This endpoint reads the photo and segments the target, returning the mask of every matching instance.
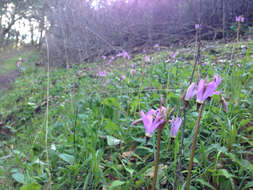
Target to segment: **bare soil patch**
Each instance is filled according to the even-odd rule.
[[[9,88],[10,84],[18,77],[20,73],[17,71],[12,71],[5,74],[1,75],[0,76],[0,91],[2,91],[4,89]]]

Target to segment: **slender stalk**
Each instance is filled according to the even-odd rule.
[[[237,42],[239,42],[240,36],[240,22],[238,22],[237,35]]]
[[[46,161],[48,168],[48,182],[47,189],[50,190],[52,189],[52,179],[50,169],[49,155],[48,150],[48,133],[49,117],[49,102],[50,86],[50,64],[49,49],[48,40],[46,36],[47,53],[47,58],[48,62],[47,65],[47,90],[46,111],[46,115],[45,138],[46,154]]]
[[[180,174],[181,168],[181,164],[183,153],[184,134],[185,129],[186,115],[186,111],[188,104],[188,103],[184,101],[184,105],[182,109],[180,109],[179,116],[182,110],[183,112],[183,118],[184,116],[183,124],[181,132],[181,144],[179,152],[177,165],[176,172],[176,178],[174,182],[174,186],[173,189],[176,190],[177,188],[178,177],[177,179],[178,176],[182,182],[183,181],[181,173]],[[196,70],[196,68],[199,62],[200,56],[200,43],[199,32],[197,29],[196,34],[196,47],[197,51],[195,57],[195,61],[191,76],[191,78],[189,80],[189,84],[191,84],[193,80],[194,75]]]
[[[197,51],[195,58],[194,68],[193,69],[191,77],[189,81],[190,81],[190,85],[192,83],[196,68],[198,64],[200,57],[200,40],[198,36],[198,30],[196,33],[196,37]]]
[[[73,139],[74,143],[73,141],[74,151],[74,157],[76,161],[76,129],[78,116],[79,109],[78,111],[78,106],[77,106],[75,115],[74,128],[74,135]]]
[[[186,103],[185,103],[182,109],[183,113],[183,123],[181,131],[181,144],[178,157],[176,172],[175,180],[173,189],[176,190],[177,188],[178,176],[179,178],[182,183],[183,179],[181,173],[180,174],[181,168],[181,164],[183,153],[184,136],[185,127],[186,119]]]
[[[192,145],[191,150],[191,154],[188,170],[187,178],[186,182],[186,186],[185,190],[189,190],[190,184],[191,174],[193,161],[194,157],[196,142],[197,142],[197,138],[199,127],[201,117],[203,108],[204,106],[204,104],[205,103],[201,104],[199,112],[198,118],[195,129]]]
[[[222,36],[225,43],[225,0],[222,0]]]
[[[145,75],[145,66],[146,62],[145,61],[142,67],[142,76],[139,88],[138,95],[138,103],[139,101],[138,109],[140,109],[140,96],[143,83]],[[137,106],[136,105],[134,112],[134,117],[136,114]]]
[[[153,178],[152,186],[152,190],[156,190],[155,189],[157,178],[158,171],[159,161],[160,147],[161,133],[163,128],[166,124],[168,121],[168,119],[166,119],[166,121],[161,124],[158,128],[157,144],[156,158],[155,163],[155,168]],[[175,111],[176,107],[173,107],[169,114],[168,114],[167,118],[170,118],[174,111]]]
[[[157,144],[157,149],[156,153],[155,168],[154,173],[152,186],[152,190],[156,190],[155,189],[157,178],[158,171],[159,161],[160,145],[161,136],[162,128],[160,125],[158,129]]]

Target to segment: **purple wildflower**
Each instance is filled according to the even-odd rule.
[[[106,56],[102,56],[103,60],[106,60],[107,57]]]
[[[154,46],[154,48],[158,49],[159,51],[160,49],[160,47],[158,43],[157,42]]]
[[[98,73],[100,77],[106,77],[106,75],[107,75],[105,71],[101,71]]]
[[[181,125],[182,121],[180,117],[176,117],[176,120],[174,116],[172,116],[172,120],[170,120],[171,124],[171,128],[170,133],[171,138],[175,138],[178,131]]]
[[[175,59],[178,53],[179,52],[175,52],[172,54],[172,58]]]
[[[159,46],[158,42],[157,44],[154,45],[155,48],[158,48]]]
[[[217,75],[214,75],[214,77],[213,81],[215,82],[216,86],[216,88],[219,86],[222,81],[222,78]]]
[[[159,111],[159,110],[150,109],[145,115],[144,111],[141,111],[141,119],[135,120],[137,121],[132,122],[132,125],[134,125],[139,122],[142,121],[144,125],[145,129],[145,134],[147,138],[152,137],[152,135],[155,129],[164,122],[163,112]],[[162,116],[161,114],[162,113]]]
[[[188,101],[192,98],[197,94],[197,87],[195,83],[190,83],[192,84],[188,87],[187,92],[184,99],[186,101]]]
[[[219,94],[222,92],[220,91],[216,91],[216,89],[219,85],[220,84],[222,79],[219,76],[215,75],[214,78],[214,80],[208,83],[205,83],[205,80],[203,79],[200,80],[198,85],[197,98],[197,102],[202,104],[208,97],[210,97],[215,94]]]
[[[242,16],[236,16],[235,18],[236,22],[244,22],[245,21],[245,17],[241,15]]]
[[[152,109],[150,110],[145,114],[142,110],[141,113],[142,121],[143,121],[145,129],[145,135],[148,137],[152,137],[152,135],[154,131],[160,124],[164,122],[164,120],[160,117],[160,113],[155,114],[156,112],[156,111]],[[153,115],[155,115],[155,118],[153,122],[153,119]]]
[[[132,76],[137,72],[133,69],[131,69],[130,72],[130,73]]]
[[[107,64],[111,64],[112,63],[112,59],[108,60]]]
[[[151,61],[150,56],[148,56],[146,55],[144,59],[146,63]]]
[[[122,53],[118,53],[117,55],[116,53],[116,57],[118,57],[122,56]]]
[[[243,22],[245,21],[245,17],[244,16],[240,16],[240,21]]]
[[[116,57],[121,57],[122,56],[124,58],[129,60],[131,58],[127,51],[123,50],[122,52],[117,54]]]
[[[195,24],[195,28],[197,31],[200,27],[200,24]]]
[[[240,16],[236,16],[235,18],[236,22],[240,22]]]
[[[129,56],[131,55],[127,54],[129,53],[124,50],[122,53],[122,57],[126,59],[130,60],[131,57]]]
[[[135,66],[134,63],[133,65],[132,63],[131,66],[134,70]]]
[[[122,80],[125,80],[126,78],[125,74],[124,76],[123,74],[121,77]]]

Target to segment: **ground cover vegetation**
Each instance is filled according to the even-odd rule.
[[[160,51],[156,50],[152,53],[132,55],[130,60],[120,57],[116,58],[109,64],[105,61],[96,64],[86,64],[66,69],[50,70],[50,84],[48,120],[48,129],[46,124],[47,74],[44,68],[35,68],[27,71],[13,84],[13,88],[1,96],[1,185],[3,189],[39,189],[43,188],[62,189],[146,189],[151,188],[156,148],[156,131],[146,144],[144,125],[140,123],[132,125],[135,120],[141,118],[141,110],[159,109],[161,95],[163,95],[163,106],[177,107],[173,115],[178,116],[183,120],[183,114],[179,112],[183,104],[181,100],[182,92],[187,90],[194,65],[194,47]],[[222,81],[219,88],[227,105],[227,112],[222,106],[219,95],[214,95],[211,100],[207,101],[203,109],[192,172],[191,189],[248,189],[252,187],[252,97],[252,43],[244,42],[225,44],[214,42],[206,45],[201,52],[201,62],[197,65],[193,80],[197,84],[197,76],[212,78],[215,74],[221,77]],[[195,123],[198,116],[198,110],[195,100],[190,100],[186,115],[183,147],[181,143],[181,129],[172,143],[170,132],[171,123],[165,124],[161,137],[160,156],[157,189],[172,189],[177,178],[177,188],[184,188],[191,151],[191,147]],[[182,147],[180,172],[178,169],[178,156]]]
[[[253,47],[252,34],[253,7],[249,0],[239,1],[211,0],[169,1],[109,1],[105,0],[95,1],[66,0],[60,1],[18,1],[9,0],[0,2],[0,43],[0,189],[40,190],[95,189],[166,189],[181,190],[218,189],[248,190],[253,188],[253,123],[252,119],[253,107]],[[38,22],[39,40],[34,42],[34,28],[31,24],[31,43],[24,45],[25,36],[21,36],[12,27],[16,22],[23,18]],[[7,15],[9,22],[2,22]],[[17,49],[8,51],[12,46]]]

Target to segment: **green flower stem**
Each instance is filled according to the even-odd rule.
[[[168,121],[168,119],[166,121],[161,124],[158,128],[157,143],[157,149],[156,153],[155,168],[153,178],[152,186],[152,190],[156,190],[155,189],[157,178],[158,170],[159,162],[160,146],[161,135],[163,127],[165,126]],[[175,111],[176,107],[173,107],[173,108],[170,112],[167,118],[169,118],[170,118],[174,111]]]
[[[152,190],[155,190],[156,183],[157,179],[158,169],[159,161],[160,145],[161,136],[162,128],[160,125],[158,129],[157,142],[157,149],[156,153],[155,168],[154,173],[152,186]]]
[[[202,104],[201,104],[199,112],[198,118],[195,129],[192,145],[191,150],[191,155],[189,164],[187,177],[185,190],[189,190],[190,183],[191,177],[192,166],[194,157],[195,147],[197,139],[197,138],[199,127],[201,117],[203,108],[204,107],[204,103]]]

